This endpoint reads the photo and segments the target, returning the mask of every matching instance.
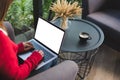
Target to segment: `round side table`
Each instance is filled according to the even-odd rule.
[[[95,56],[97,52],[97,50],[102,43],[103,43],[104,39],[104,35],[101,29],[96,25],[88,21],[80,19],[69,19],[68,22],[68,29],[65,30],[65,34],[62,45],[61,46],[61,51],[60,56],[59,54],[60,59],[65,60],[69,59],[75,61],[79,66],[79,71],[78,76],[82,79],[84,79],[86,75],[88,75],[89,72],[91,68],[95,58]],[[85,41],[84,43],[80,41],[79,34],[80,32],[84,32],[88,33],[91,37],[93,39]],[[55,21],[52,21],[52,23],[59,27],[60,27],[60,19],[56,19]]]

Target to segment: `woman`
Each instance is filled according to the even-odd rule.
[[[28,77],[30,73],[38,64],[42,59],[43,57],[43,53],[40,49],[40,51],[33,51],[32,55],[23,62],[23,64],[19,64],[18,60],[17,55],[25,51],[29,50],[33,48],[32,44],[28,42],[24,42],[22,43],[16,44],[10,40],[10,37],[9,39],[7,31],[6,29],[3,23],[3,22],[5,15],[6,14],[10,4],[12,3],[12,0],[0,0],[0,80],[23,80]]]

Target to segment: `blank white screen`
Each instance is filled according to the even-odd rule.
[[[55,27],[51,24],[47,22],[40,18],[39,17],[38,22],[35,34],[35,39],[36,39],[45,45],[49,48],[54,51],[55,51],[58,55],[59,51],[63,37],[64,33],[65,32]]]

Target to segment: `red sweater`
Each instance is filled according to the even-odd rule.
[[[27,57],[27,61],[26,59],[23,64],[19,65],[19,63],[17,57],[18,54],[16,53],[20,53],[18,52],[23,50],[23,48],[22,44],[20,44],[18,45],[11,41],[9,37],[7,36],[0,30],[0,80],[23,80],[28,77],[28,76],[33,69],[38,65],[39,61],[41,61],[42,57],[38,52],[33,52],[33,53],[28,59]]]

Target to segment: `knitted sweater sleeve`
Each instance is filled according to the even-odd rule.
[[[36,68],[36,67],[42,59],[42,57],[39,53],[35,51],[36,52],[31,53],[33,54],[25,60],[24,63],[19,65],[17,60],[16,57],[12,56],[11,57],[13,58],[7,58],[5,61],[6,64],[4,64],[3,73],[5,73],[4,78],[2,79],[7,80],[25,80],[29,75],[32,70]]]
[[[24,52],[24,46],[22,42],[21,42],[17,44],[18,48],[18,53],[17,51],[18,54]]]
[[[31,56],[26,59],[28,60],[25,60],[23,64],[19,65],[18,70],[15,76],[14,75],[15,80],[23,80],[28,77],[31,71],[38,65],[39,61],[43,60],[42,59],[42,56],[37,52],[35,50]]]
[[[41,55],[36,51],[33,52],[32,55],[25,60],[24,63],[19,65],[17,57],[17,53],[16,55],[18,49],[17,45],[9,39],[9,37],[4,35],[0,30],[0,37],[1,35],[0,44],[0,80],[25,80],[25,78],[27,78],[32,70],[35,68],[42,59],[42,55]]]
[[[39,60],[40,62],[42,58],[43,57],[36,52],[33,52],[33,54],[25,60],[23,64],[19,65],[17,63],[13,63],[10,65],[8,66],[11,66],[10,70],[7,66],[6,70],[6,74],[5,77],[6,75],[8,79],[6,80],[25,80],[29,75],[31,71],[35,68],[36,68],[37,64],[38,66]]]

